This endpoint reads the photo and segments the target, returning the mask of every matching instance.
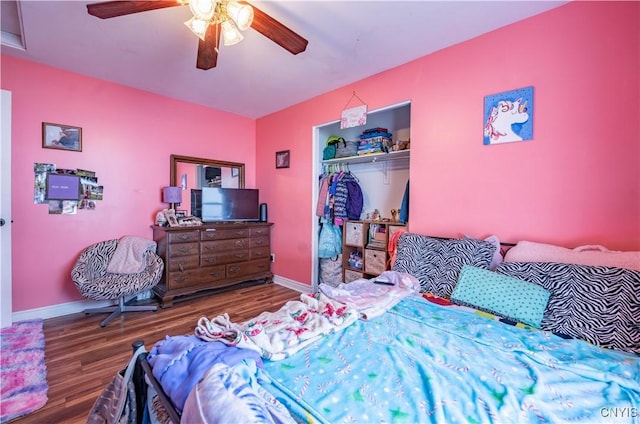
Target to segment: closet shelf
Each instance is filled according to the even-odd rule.
[[[331,159],[322,161],[323,164],[347,164],[368,163],[383,162],[404,159],[408,159],[410,156],[410,149],[405,149],[407,150],[394,151],[387,153],[380,153],[355,156]]]

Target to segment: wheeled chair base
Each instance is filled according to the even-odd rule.
[[[103,313],[112,312],[106,319],[101,322],[101,327],[105,327],[110,321],[124,312],[145,311],[156,311],[158,306],[133,306],[129,305],[124,301],[124,297],[121,297],[117,305],[107,307],[97,308],[93,308],[84,310],[84,314],[99,313]]]

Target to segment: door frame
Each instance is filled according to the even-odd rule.
[[[8,327],[12,325],[12,266],[11,243],[11,189],[11,92],[4,90],[0,90],[1,98],[0,108],[1,120],[0,149],[0,217],[5,220],[5,224],[0,228],[0,328]]]

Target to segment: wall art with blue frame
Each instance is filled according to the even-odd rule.
[[[491,145],[522,141],[532,140],[533,136],[533,117],[534,113],[533,90],[533,86],[510,90],[509,91],[485,96],[484,103],[484,134],[483,145]]]

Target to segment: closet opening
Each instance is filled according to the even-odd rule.
[[[369,223],[374,223],[376,211],[381,223],[392,224],[400,218],[400,211],[406,187],[409,181],[411,142],[410,137],[411,105],[410,100],[368,112],[367,123],[362,126],[341,130],[339,120],[313,126],[312,207],[312,232],[311,236],[312,260],[311,274],[312,290],[317,290],[320,276],[319,239],[322,218],[316,214],[319,210],[320,180],[330,173],[348,173],[356,179],[362,192],[362,209],[360,217],[366,228],[370,228]],[[368,136],[364,131],[374,129],[387,130],[391,135],[389,140],[383,139],[385,143],[384,151],[361,151],[360,154],[348,151],[349,156],[328,159],[324,151],[328,139],[333,136],[340,137],[346,141],[358,142],[362,140],[361,135]],[[344,224],[341,235],[344,239]]]

